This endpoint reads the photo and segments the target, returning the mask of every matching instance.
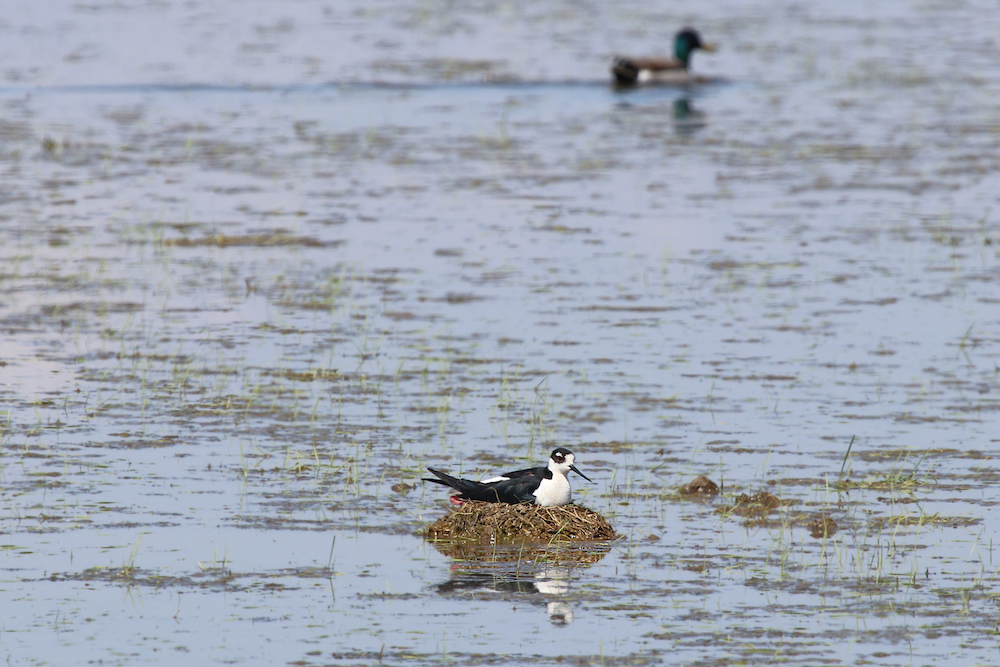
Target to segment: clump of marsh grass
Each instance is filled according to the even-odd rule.
[[[931,476],[918,473],[919,468],[928,455],[929,451],[925,451],[909,470],[906,464],[910,453],[906,452],[899,457],[897,468],[886,473],[872,475],[860,481],[848,479],[839,479],[835,486],[837,490],[863,489],[909,491],[914,490],[919,487],[933,486],[936,482]]]

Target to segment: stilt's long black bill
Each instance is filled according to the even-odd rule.
[[[571,465],[570,468],[573,472],[575,472],[579,475],[585,479],[590,482],[593,482],[589,478],[577,469],[575,465]]]

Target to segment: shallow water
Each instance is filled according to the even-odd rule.
[[[1000,357],[999,118],[997,20],[987,4],[707,5],[702,15],[674,15],[636,3],[615,9],[556,1],[533,5],[402,3],[389,7],[212,3],[19,6],[0,25],[4,84],[0,92],[0,324],[2,328],[0,467],[3,537],[2,652],[11,664],[207,662],[548,664],[559,657],[575,664],[885,664],[994,664],[998,652],[995,535]],[[454,558],[418,536],[448,508],[445,491],[418,482],[427,464],[470,476],[538,464],[554,446],[569,446],[593,484],[574,478],[575,499],[607,516],[624,537],[609,549],[589,544],[579,560],[504,550]],[[604,81],[609,57],[627,44],[656,51],[684,23],[695,23],[722,50],[695,56],[695,68],[712,80],[688,87],[616,91]],[[781,497],[783,506],[764,515],[719,511],[762,489]],[[686,501],[676,489],[701,473],[724,485],[722,498]],[[838,527],[826,538],[809,527],[826,517]]]

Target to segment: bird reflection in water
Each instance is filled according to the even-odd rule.
[[[515,604],[525,602],[533,606],[545,606],[551,624],[566,625],[574,621],[572,582],[584,573],[588,567],[601,561],[612,550],[613,540],[599,541],[567,541],[543,543],[501,543],[438,539],[428,541],[436,550],[451,560],[449,579],[436,586],[437,592],[444,597],[460,599],[493,599]]]
[[[674,101],[672,107],[672,113],[674,128],[676,133],[681,136],[690,136],[703,128],[707,125],[704,112],[696,109],[690,99],[686,97],[681,97]]]
[[[685,94],[670,101],[667,107],[667,100],[652,100],[648,98],[637,100],[624,100],[617,103],[616,108],[629,115],[639,117],[659,119],[669,118],[675,134],[682,138],[689,138],[707,126],[708,122],[706,113],[696,107],[691,97]],[[654,132],[653,128],[646,128],[647,136]],[[637,94],[650,91],[638,91]]]
[[[534,572],[514,571],[496,572],[474,571],[456,571],[451,579],[437,586],[438,593],[444,596],[462,596],[471,594],[480,597],[484,594],[496,593],[498,598],[518,601],[523,599],[533,605],[546,607],[550,623],[557,625],[567,625],[573,621],[573,610],[566,598],[570,591],[571,568],[563,566],[544,565],[538,567]]]

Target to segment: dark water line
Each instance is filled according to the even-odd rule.
[[[422,83],[349,81],[312,84],[266,84],[262,85],[193,83],[163,84],[147,83],[121,84],[93,84],[38,86],[0,86],[0,95],[20,95],[36,93],[78,94],[191,93],[205,92],[222,93],[253,93],[257,92],[276,93],[319,92],[357,90],[396,91],[428,91],[466,89],[516,89],[605,88],[617,93],[626,93],[654,89],[697,91],[731,85],[735,83],[724,79],[712,78],[686,83],[670,83],[629,87],[618,86],[606,79],[574,80],[524,80],[478,81]]]

